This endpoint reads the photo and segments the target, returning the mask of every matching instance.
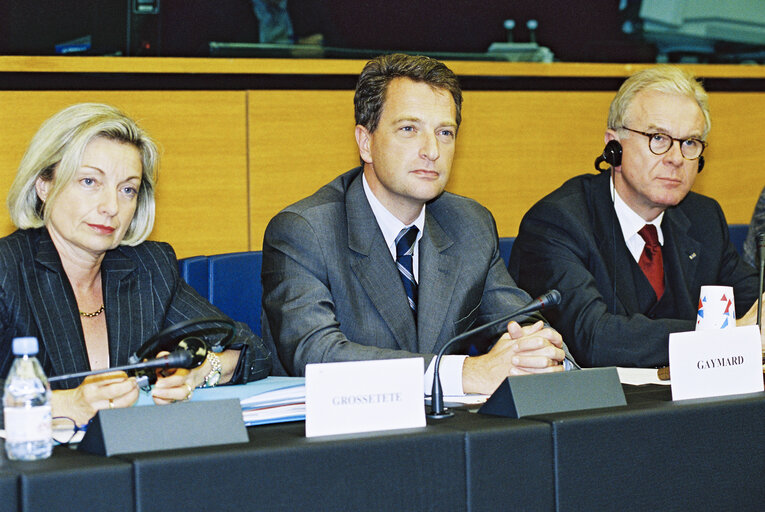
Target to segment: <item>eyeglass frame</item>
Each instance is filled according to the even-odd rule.
[[[72,433],[64,432],[68,438],[66,441],[62,441],[56,438],[56,427],[53,428],[52,437],[53,442],[58,446],[65,446],[71,444],[79,432],[85,432],[91,421],[83,425],[78,425],[74,419],[66,416],[56,416],[52,418],[52,424],[57,420],[66,420],[66,425],[68,425],[70,421],[72,425]],[[64,433],[63,431],[58,433]]]
[[[624,126],[620,128],[632,132],[646,136],[648,139],[648,147],[652,154],[659,156],[668,153],[673,146],[675,141],[679,142],[680,151],[683,158],[690,161],[697,160],[701,157],[708,144],[706,141],[695,137],[689,137],[684,139],[676,138],[662,132],[645,132],[637,130]],[[682,149],[683,145],[682,143],[689,140],[698,141],[702,147],[700,154],[693,158],[687,158]],[[654,135],[661,135],[670,139],[671,143],[664,152],[658,153],[650,146]]]

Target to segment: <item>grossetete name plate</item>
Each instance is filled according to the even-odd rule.
[[[306,365],[306,436],[310,437],[418,427],[425,427],[423,396],[423,374],[424,364],[422,358],[401,359],[315,364]]]

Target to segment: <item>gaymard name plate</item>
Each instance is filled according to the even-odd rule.
[[[671,375],[672,396],[674,400],[720,396],[763,391],[763,383],[760,334],[757,325],[725,329],[694,331],[669,334],[669,356]]]

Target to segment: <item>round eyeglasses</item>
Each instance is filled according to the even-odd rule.
[[[672,137],[664,133],[658,132],[644,132],[626,127],[621,128],[648,137],[649,149],[654,155],[661,155],[667,153],[671,148],[675,141],[679,142],[680,151],[683,157],[688,160],[698,159],[702,154],[707,144],[706,142],[697,138],[693,138],[681,139]]]

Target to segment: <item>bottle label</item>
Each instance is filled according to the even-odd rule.
[[[51,407],[50,404],[28,408],[20,407],[4,407],[4,417],[6,437],[6,443],[37,441],[46,441],[51,439],[52,435],[52,422]]]

